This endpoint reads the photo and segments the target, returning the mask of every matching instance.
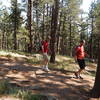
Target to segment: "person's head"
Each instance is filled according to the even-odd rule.
[[[48,36],[46,37],[46,41],[48,41],[52,38],[49,36]]]
[[[81,40],[80,43],[80,45],[85,45],[85,40]]]

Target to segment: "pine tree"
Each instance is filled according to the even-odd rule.
[[[17,50],[17,33],[19,28],[21,24],[21,18],[22,20],[21,15],[21,10],[19,8],[18,1],[16,0],[11,0],[11,11],[10,18],[13,28],[13,41],[14,45],[13,46],[14,50]]]

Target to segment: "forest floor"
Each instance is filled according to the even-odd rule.
[[[23,88],[27,90],[32,91],[33,94],[38,93],[48,95],[55,97],[59,100],[87,100],[88,98],[87,94],[92,88],[95,80],[95,76],[96,64],[87,62],[87,66],[85,71],[84,71],[82,75],[84,79],[76,79],[74,75],[74,72],[79,69],[77,63],[75,63],[74,59],[66,56],[62,56],[58,55],[56,57],[56,63],[54,64],[49,64],[50,72],[46,72],[42,70],[41,65],[42,67],[41,61],[42,57],[40,54],[26,55],[22,55],[13,53],[5,54],[1,52],[0,55],[0,79],[7,79],[9,80],[11,84],[15,84],[21,88]],[[11,98],[9,99],[9,96],[3,97],[3,95],[0,99],[0,100],[19,100],[15,98],[11,99]]]

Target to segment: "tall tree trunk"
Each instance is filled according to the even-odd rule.
[[[30,42],[29,43],[29,52],[32,52],[32,0],[28,0],[28,14],[27,12],[28,20],[28,25],[29,37]]]
[[[5,38],[4,40],[5,36],[5,30],[2,35],[2,49],[4,49],[4,42]]]
[[[9,49],[9,45],[8,41],[9,41],[8,37],[8,33],[7,32],[7,36],[6,45],[8,51]]]
[[[71,38],[72,34],[72,23],[71,18],[70,16],[69,28],[70,34],[69,38],[70,48],[70,56],[72,56],[72,36]]]
[[[7,50],[7,32],[5,32],[5,50]]]
[[[91,92],[91,97],[98,98],[100,98],[100,48],[99,46],[98,55],[98,63],[97,68],[95,81],[94,86]]]
[[[62,12],[60,12],[59,24],[58,28],[57,37],[57,52],[59,55],[59,51],[60,41],[60,34],[62,22],[61,20],[62,18]],[[62,0],[61,4],[62,3],[63,6],[63,0]]]
[[[49,9],[48,2],[46,6],[47,6],[47,16],[49,16],[49,10],[48,12]]]
[[[60,54],[64,55],[64,39],[62,35],[60,45],[61,51],[60,49]]]
[[[52,12],[50,10],[51,8],[49,4],[47,2],[46,9],[46,10],[47,21],[49,22],[46,23],[45,30],[48,36],[49,35],[50,35],[51,24],[51,20],[48,19],[51,18],[50,12]]]
[[[51,27],[51,39],[50,43],[51,55],[50,62],[55,63],[55,57],[56,55],[55,52],[56,54],[55,50],[56,44],[55,46],[56,40],[56,34],[58,21],[58,17],[59,5],[59,0],[54,0],[54,4],[52,8],[52,14]]]
[[[36,21],[37,27],[38,29],[39,20],[38,16],[39,18],[38,13],[38,0],[37,0],[36,7]]]
[[[63,46],[61,46],[62,48],[61,47],[62,51],[61,49],[62,53],[60,53],[64,55],[65,53],[66,55],[65,50],[66,48],[64,44],[65,42],[64,43],[65,39],[65,36],[62,36],[62,41],[61,39],[62,43],[61,45]],[[63,23],[62,28],[62,34],[64,34],[65,27],[66,17],[65,15],[64,17],[63,21],[62,25]]]
[[[83,32],[84,29],[83,28],[82,22],[81,25],[80,24],[81,29],[80,38],[80,40],[83,40],[84,31]],[[83,13],[81,13],[81,23],[82,21],[83,23],[83,16],[82,18]]]
[[[0,48],[2,51],[2,34],[0,34]]]
[[[15,11],[14,24],[14,31],[13,35],[14,43],[14,50],[17,50],[17,40],[16,36],[17,32],[17,22],[16,24],[17,16],[17,0],[15,0]]]
[[[60,41],[60,37],[61,25],[62,24],[61,20],[62,16],[62,11],[60,14],[59,27],[58,27],[57,40],[57,53],[59,53],[59,46],[60,42],[58,41]]]
[[[37,31],[39,27],[39,11],[38,10],[39,0],[36,0],[36,30],[37,38],[40,39],[40,33]]]
[[[42,38],[44,41],[44,29],[45,31],[44,24],[45,26],[44,22],[45,18],[44,20],[45,16],[45,6],[44,4],[43,11],[43,25],[42,34]]]
[[[90,57],[93,58],[93,36],[94,28],[93,23],[94,25],[93,19],[95,18],[92,17],[91,27],[91,31],[90,44]]]

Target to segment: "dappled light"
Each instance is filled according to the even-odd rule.
[[[100,96],[100,37],[100,0],[0,0],[0,100],[93,100],[97,99],[99,100]]]
[[[55,96],[60,99],[58,100],[63,100],[63,98],[68,98],[68,100],[74,100],[74,98],[84,100],[86,100],[87,96],[88,89],[89,91],[93,85],[93,80],[94,78],[88,75],[84,75],[83,74],[84,78],[83,80],[79,79],[75,79],[74,76],[74,71],[71,71],[71,69],[75,68],[73,67],[78,65],[76,65],[71,63],[75,61],[73,59],[69,57],[58,56],[59,60],[60,58],[61,57],[61,62],[60,61],[56,61],[60,64],[59,65],[63,62],[67,62],[68,64],[68,66],[64,65],[65,67],[65,69],[59,69],[55,67],[56,68],[50,67],[50,69],[51,71],[47,73],[47,72],[41,70],[41,65],[37,66],[33,63],[30,63],[30,65],[27,59],[30,59],[26,57],[22,58],[24,57],[2,57],[1,55],[0,60],[0,77],[10,81],[10,84],[15,87],[18,87],[22,89],[30,90],[34,93],[41,93],[41,92],[45,94],[49,94],[50,95]],[[33,61],[34,63],[34,59],[35,59],[38,57],[33,57],[34,58]],[[86,70],[90,73],[92,73],[88,71],[90,70]],[[71,68],[67,67],[70,66]],[[30,58],[32,59],[32,57]]]

